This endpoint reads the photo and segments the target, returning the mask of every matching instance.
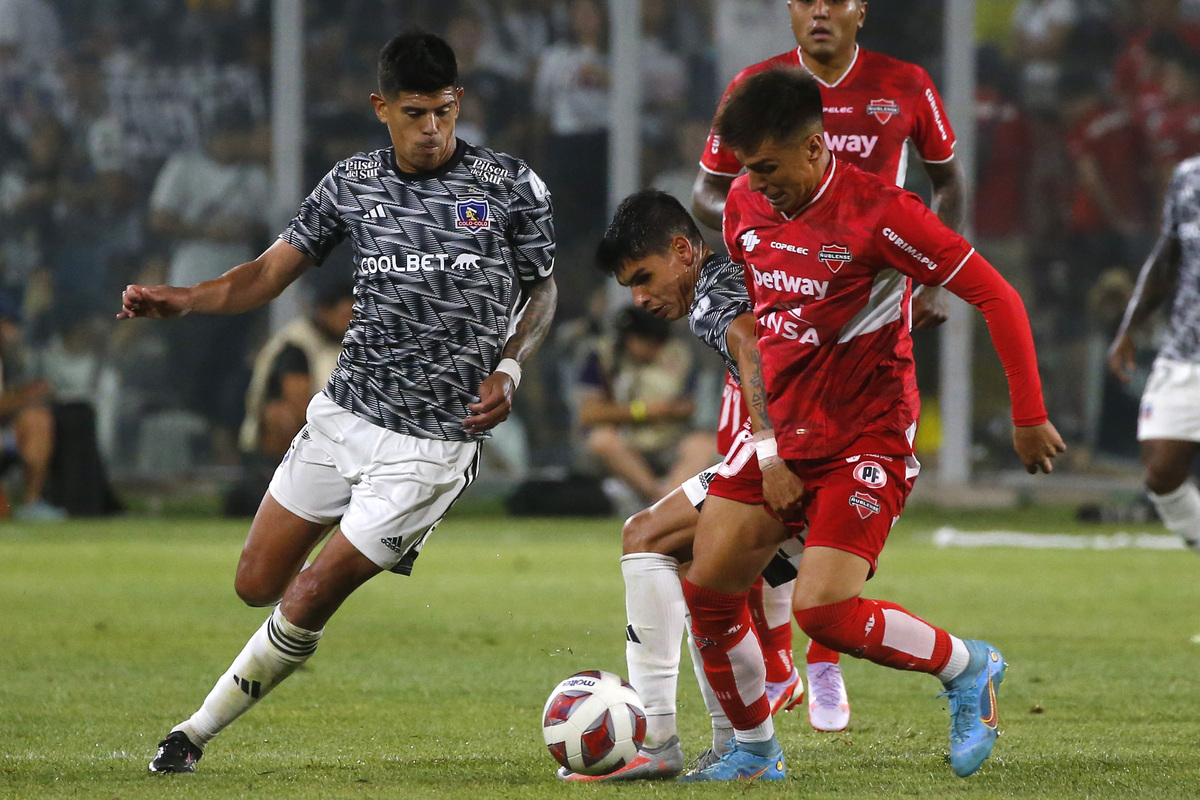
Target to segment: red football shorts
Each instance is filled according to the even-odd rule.
[[[872,576],[878,565],[878,558],[893,524],[899,517],[920,467],[907,437],[902,434],[862,438],[838,458],[808,461],[790,461],[789,465],[804,482],[810,499],[807,509],[809,529],[805,546],[823,546],[855,554],[867,560]]]
[[[735,439],[743,429],[749,429],[749,413],[740,386],[726,370],[717,430],[717,452],[723,456],[732,450]]]

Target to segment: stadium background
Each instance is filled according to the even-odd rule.
[[[152,194],[167,158],[231,135],[233,158],[267,177],[267,200],[234,235],[258,252],[273,239],[304,195],[336,160],[388,142],[368,103],[379,46],[391,35],[414,24],[447,36],[457,50],[466,93],[458,130],[463,138],[520,155],[542,174],[554,194],[561,233],[557,275],[562,300],[553,335],[526,376],[517,410],[523,424],[510,423],[489,477],[504,489],[532,472],[559,474],[570,466],[570,386],[579,338],[604,326],[624,299],[590,267],[590,250],[615,198],[653,183],[686,201],[709,120],[726,81],[740,67],[794,46],[782,0],[439,0],[304,2],[293,0],[13,0],[0,5],[0,288],[20,304],[31,368],[49,370],[60,399],[84,398],[96,404],[102,450],[119,485],[128,490],[218,487],[231,476],[237,456],[228,433],[236,424],[253,350],[269,331],[306,308],[319,282],[350,271],[349,246],[273,305],[230,334],[231,321],[182,338],[172,324],[113,321],[122,286],[168,279],[174,241],[148,224]],[[926,67],[947,99],[974,194],[972,239],[1021,291],[1034,321],[1050,413],[1070,446],[1054,479],[1035,485],[1057,497],[1136,495],[1136,385],[1126,390],[1106,376],[1102,359],[1138,267],[1153,238],[1159,194],[1152,142],[1125,149],[1112,189],[1136,210],[1118,229],[1088,216],[1077,177],[1080,84],[1101,107],[1120,112],[1118,66],[1157,4],[1140,0],[913,0],[904,3],[873,1],[859,43]],[[1030,496],[1035,487],[1019,470],[1010,449],[1007,392],[978,315],[959,303],[948,332],[917,335],[917,359],[925,406],[919,452],[928,467],[921,491],[973,501],[1009,502]],[[555,66],[592,23],[600,26],[603,86],[564,86]],[[717,358],[706,353],[711,372],[698,413],[715,420],[719,381]],[[1200,20],[1200,3],[1183,3],[1180,30]],[[915,157],[908,172],[910,189],[926,191]]]

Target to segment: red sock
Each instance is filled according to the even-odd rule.
[[[814,640],[810,640],[806,650],[806,661],[808,664],[821,663],[839,663],[841,654],[837,651],[829,648]]]
[[[770,708],[765,693],[765,670],[762,656],[746,603],[747,593],[728,594],[697,586],[684,579],[682,583],[684,596],[691,614],[693,635],[702,657],[705,674],[731,725],[737,730],[750,730],[763,724],[769,717]],[[749,701],[743,699],[747,694],[758,695]]]
[[[844,653],[892,668],[936,674],[944,669],[951,653],[951,641],[948,633],[927,623],[899,606],[888,602],[857,598],[796,612],[796,617],[802,629],[813,641]]]
[[[770,628],[763,602],[763,579],[760,577],[751,588],[747,602],[755,632],[763,652],[767,681],[776,683],[788,680],[794,668],[792,652],[793,634],[790,617],[784,625]]]

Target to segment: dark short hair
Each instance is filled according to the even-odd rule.
[[[658,342],[665,342],[670,336],[670,325],[669,321],[655,316],[641,307],[629,306],[620,310],[614,318],[613,326],[621,340],[630,335],[635,335]]]
[[[775,67],[756,74],[742,82],[726,99],[718,113],[715,126],[724,145],[750,153],[756,152],[766,141],[786,142],[798,134],[823,130],[822,103],[819,85],[814,77],[807,71],[792,67]]]
[[[380,94],[386,98],[393,98],[404,91],[420,93],[434,93],[449,87],[456,87],[458,78],[457,62],[453,50],[445,40],[433,34],[417,29],[413,29],[393,38],[381,50],[378,62],[378,86]]]
[[[703,238],[695,222],[679,201],[667,193],[653,189],[644,189],[625,198],[619,206],[596,249],[596,267],[606,274],[615,275],[624,263],[667,251],[674,236],[683,235],[696,245],[703,244]]]

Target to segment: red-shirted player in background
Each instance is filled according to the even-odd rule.
[[[981,309],[1008,378],[1014,418],[1014,447],[1029,472],[1049,472],[1064,443],[1046,416],[1029,320],[1017,292],[960,236],[945,226],[917,197],[832,155],[824,143],[820,88],[810,73],[775,67],[751,77],[732,92],[718,114],[717,131],[748,172],[733,182],[724,212],[724,237],[732,259],[743,265],[755,315],[762,372],[775,437],[758,441],[760,464],[777,455],[804,482],[809,533],[794,592],[794,613],[804,633],[824,646],[892,668],[933,673],[945,684],[951,710],[950,763],[957,776],[971,775],[991,753],[997,726],[995,693],[1006,668],[1000,653],[986,642],[956,638],[894,604],[860,597],[919,468],[911,447],[917,416],[908,388],[914,370],[904,309],[910,296],[908,279],[944,287]],[[755,662],[761,655],[752,628],[746,594],[771,554],[704,522],[703,510],[693,546],[693,564],[682,586],[707,676],[730,720],[739,720],[734,747],[714,765],[682,781],[783,777],[784,765]]]
[[[902,186],[907,169],[906,142],[911,140],[922,160],[932,186],[931,208],[949,228],[960,229],[965,186],[961,169],[954,157],[955,137],[939,95],[926,71],[916,65],[860,48],[855,40],[868,15],[865,0],[788,0],[790,22],[798,47],[744,69],[730,83],[725,96],[750,76],[774,66],[799,66],[811,72],[821,86],[827,148],[855,166]],[[836,731],[847,727],[849,708],[836,653],[811,642],[807,649],[810,723],[818,730]],[[767,654],[768,681],[782,681],[792,667],[780,654],[792,652],[790,586],[755,588],[750,601],[759,637]],[[742,165],[713,129],[708,140],[693,191],[693,211],[698,220],[719,230],[726,196]],[[939,288],[922,288],[913,294],[912,322],[915,329],[936,327],[947,319],[948,306]],[[727,382],[718,432],[718,451],[724,453],[746,415],[739,392]],[[919,394],[914,380],[910,390],[919,403]]]

